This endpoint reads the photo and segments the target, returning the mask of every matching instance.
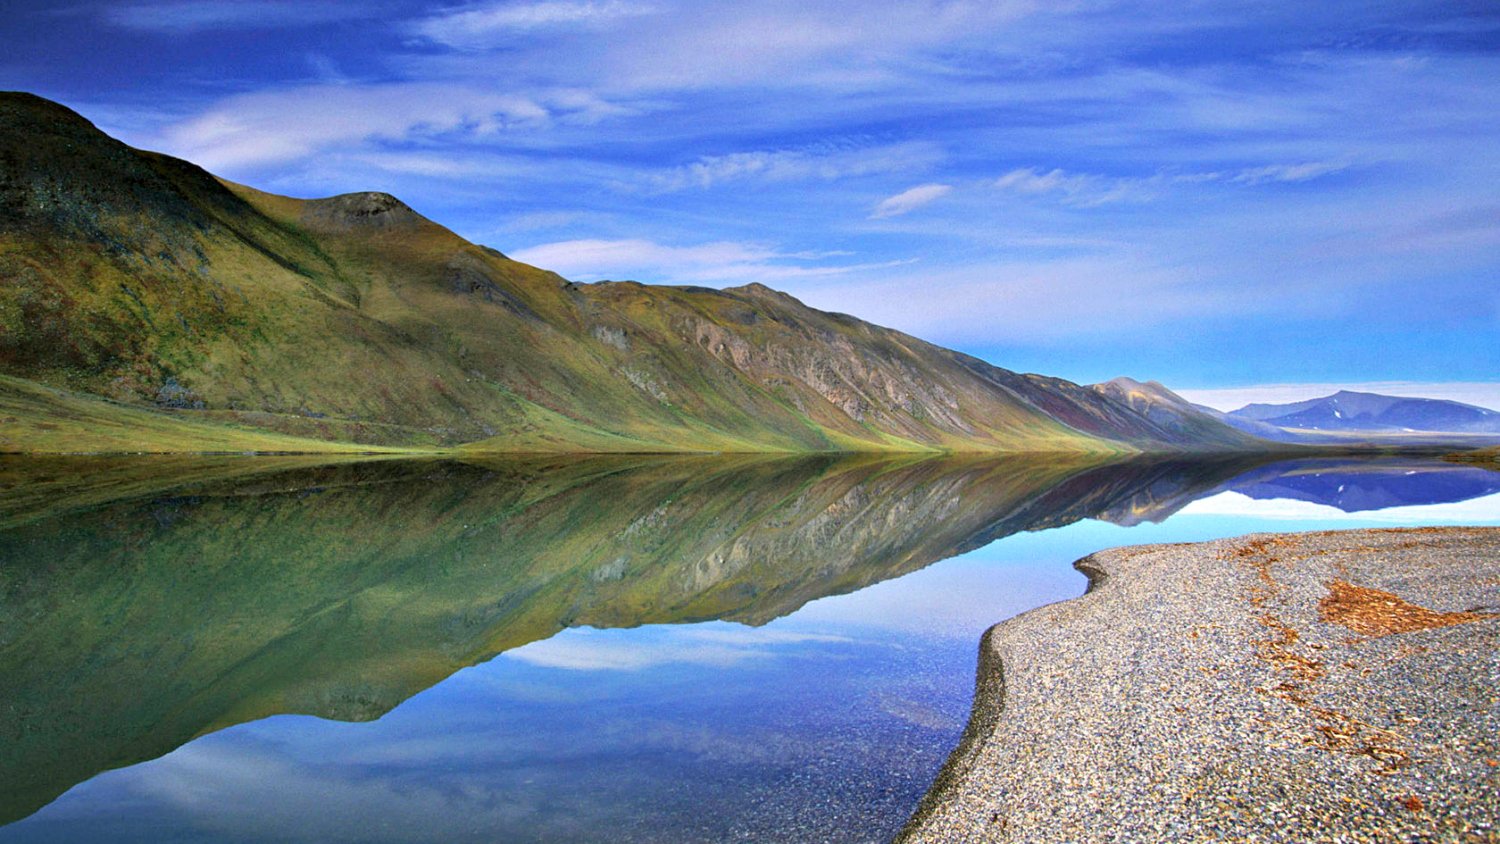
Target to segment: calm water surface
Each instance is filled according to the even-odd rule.
[[[885,842],[899,830],[959,737],[970,705],[978,638],[995,621],[1081,593],[1086,583],[1069,563],[1105,546],[1207,539],[1250,532],[1434,524],[1500,524],[1500,473],[1419,460],[1092,463],[1028,460],[645,459],[461,463],[394,461],[313,466],[289,460],[0,461],[0,834],[0,842],[98,841]]]

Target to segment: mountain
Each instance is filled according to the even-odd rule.
[[[1349,391],[1340,391],[1327,397],[1286,404],[1251,404],[1231,412],[1231,416],[1286,428],[1325,431],[1394,432],[1430,432],[1500,434],[1500,412],[1476,406],[1446,400],[1400,397]]]
[[[1189,402],[1156,381],[1141,382],[1123,376],[1104,383],[1091,385],[1091,389],[1112,400],[1126,405],[1155,424],[1186,436],[1211,441],[1228,439],[1222,430],[1224,425],[1254,437],[1281,442],[1305,442],[1306,438],[1269,424],[1230,415],[1209,407]]]
[[[185,161],[127,147],[60,105],[27,94],[0,95],[0,320],[0,451],[300,450],[310,441],[426,449],[461,446],[484,451],[706,451],[959,450],[1101,451],[1255,448],[1265,443],[1205,418],[1181,425],[1159,423],[1106,394],[1058,379],[1018,374],[846,315],[821,312],[757,283],[723,290],[616,282],[578,284],[462,239],[386,193],[358,193],[311,201],[278,196],[224,181]],[[167,430],[142,431],[142,408]]]

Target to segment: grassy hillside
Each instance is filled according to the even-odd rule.
[[[0,452],[32,452],[63,453],[270,452],[317,453],[348,452],[397,453],[407,450],[285,435],[245,425],[219,424],[200,418],[184,418],[184,414],[147,410],[7,376],[0,375]]]
[[[64,107],[24,94],[0,94],[0,278],[0,374],[206,423],[247,426],[295,437],[417,449],[464,445],[474,450],[737,451],[1092,451],[1224,447],[1224,440],[1157,424],[1126,404],[1062,380],[1013,373],[851,317],[821,312],[757,284],[721,291],[622,283],[577,284],[464,240],[386,194],[366,193],[303,201],[224,182],[186,162],[125,147]],[[12,448],[78,450],[65,436],[29,437],[25,424],[13,432]],[[157,429],[141,438],[161,447],[199,448]]]

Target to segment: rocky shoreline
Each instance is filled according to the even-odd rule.
[[[987,632],[981,644],[976,696],[969,729],[897,842],[1031,842],[1238,841],[1269,842],[1500,841],[1500,528],[1421,528],[1256,535],[1199,544],[1143,546],[1105,551],[1075,563],[1092,581],[1086,595],[1011,618]]]

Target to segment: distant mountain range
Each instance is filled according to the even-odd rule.
[[[1094,390],[1139,412],[1153,423],[1188,436],[1198,430],[1212,430],[1215,424],[1224,424],[1263,439],[1287,443],[1329,443],[1348,439],[1330,435],[1353,434],[1379,435],[1385,442],[1393,434],[1500,434],[1500,412],[1454,401],[1390,396],[1344,390],[1322,398],[1287,404],[1253,404],[1229,413],[1190,402],[1155,381],[1141,382],[1122,376],[1106,383],[1092,385]]]
[[[1216,430],[1217,425],[1227,425],[1258,438],[1280,442],[1308,442],[1309,438],[1284,430],[1275,425],[1230,415],[1210,407],[1191,403],[1156,381],[1140,382],[1127,377],[1120,377],[1101,384],[1095,384],[1092,388],[1103,395],[1126,404],[1155,423],[1185,433],[1202,430]]]
[[[1349,391],[1340,391],[1330,396],[1287,404],[1251,404],[1227,414],[1234,419],[1291,429],[1336,432],[1432,432],[1500,434],[1500,412],[1480,407],[1447,400],[1401,397]],[[1245,430],[1259,430],[1246,425]]]
[[[1112,391],[1012,371],[849,316],[818,311],[759,283],[721,290],[617,282],[578,284],[464,240],[386,193],[358,193],[311,201],[273,195],[221,180],[185,161],[127,147],[60,105],[27,94],[0,94],[0,368],[0,451],[212,451],[462,447],[483,451],[1138,451],[1256,449],[1269,445],[1203,410],[1151,410]]]

